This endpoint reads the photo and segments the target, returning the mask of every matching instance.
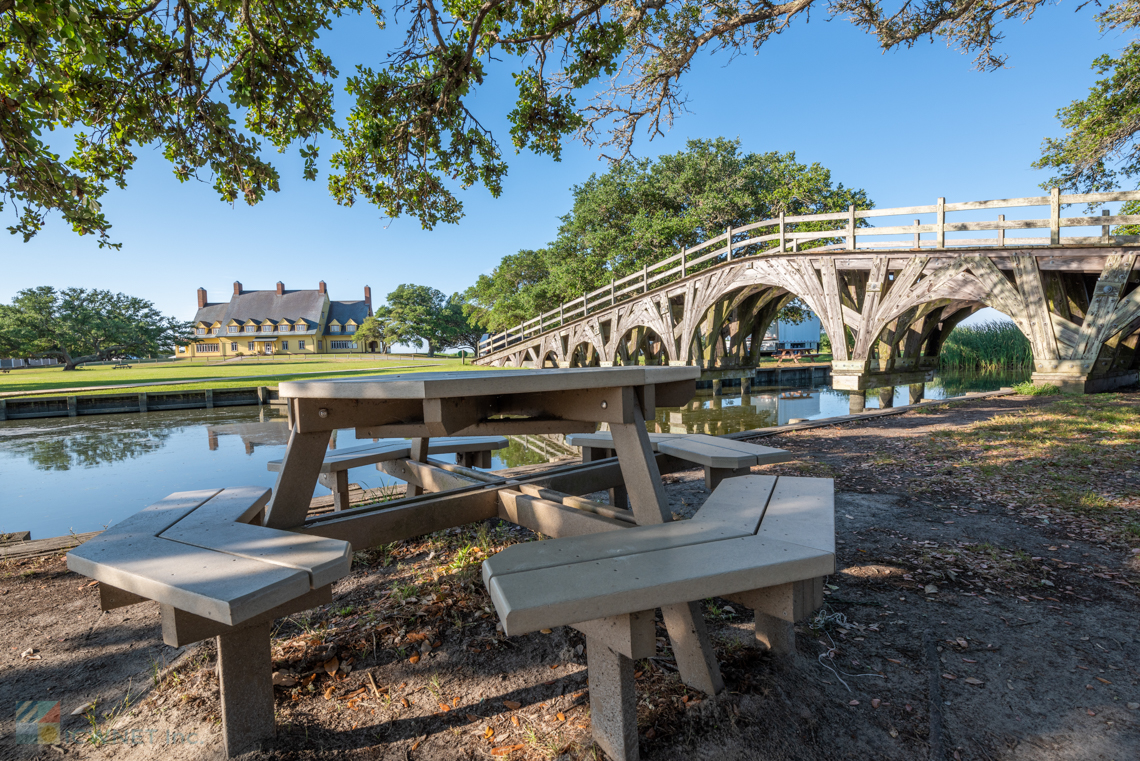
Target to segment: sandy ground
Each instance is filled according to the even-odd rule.
[[[926,415],[913,414],[764,440],[800,453],[800,461],[757,471],[835,477],[839,573],[827,579],[827,602],[817,618],[798,627],[796,657],[773,658],[752,644],[750,614],[714,599],[704,603],[729,690],[712,700],[680,685],[663,639],[656,658],[638,664],[639,718],[643,759],[827,759],[1130,760],[1140,758],[1140,635],[1137,631],[1137,565],[1130,547],[952,489],[933,489],[904,467],[869,467],[884,451],[903,451],[930,434],[1046,402],[1006,396]],[[496,547],[533,538],[522,529],[500,526],[461,530],[359,556],[353,574],[336,586],[333,606],[280,622],[273,655],[284,685],[277,690],[279,735],[247,758],[476,759],[593,759],[601,756],[590,740],[583,637],[570,628],[509,639],[498,633],[478,576],[478,545]],[[9,563],[0,570],[0,758],[193,759],[221,756],[213,645],[175,649],[162,645],[155,604],[99,612],[97,589],[55,559]],[[19,701],[61,701],[63,741],[53,746],[16,745],[13,711]],[[697,471],[667,477],[667,491],[675,513],[688,516],[708,497]]]

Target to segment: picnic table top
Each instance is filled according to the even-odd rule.
[[[305,381],[288,381],[279,383],[279,397],[337,399],[422,399],[530,393],[629,386],[641,386],[695,380],[700,376],[700,368],[691,366],[655,367],[631,366],[627,367],[408,373],[366,377]]]

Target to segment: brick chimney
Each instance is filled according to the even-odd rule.
[[[207,292],[205,289],[200,287],[197,291],[198,301],[198,308],[200,309],[205,307],[207,303]]]
[[[366,285],[364,288],[364,301],[370,310],[372,305],[371,296],[371,291],[370,287]]]
[[[234,295],[242,295],[242,284],[238,281],[234,281]]]
[[[321,280],[318,286],[318,291],[323,294],[327,294],[327,287],[325,281]]]
[[[279,296],[284,294],[284,287],[283,282],[279,281],[276,284],[276,292]]]

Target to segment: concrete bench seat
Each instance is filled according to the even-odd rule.
[[[775,652],[794,653],[794,623],[822,604],[822,577],[834,572],[834,501],[832,480],[751,475],[724,480],[692,519],[511,546],[483,563],[483,578],[508,636],[570,624],[586,634],[594,738],[611,758],[621,761],[637,759],[636,707],[632,661],[655,654],[654,609],[722,596],[754,610],[756,638]]]
[[[218,638],[223,728],[227,751],[231,755],[274,733],[270,627],[276,618],[331,601],[331,583],[349,573],[352,547],[345,541],[309,536],[257,525],[272,492],[261,487],[241,487],[175,493],[113,526],[67,554],[68,569],[100,581],[100,606],[106,610],[151,600],[161,604],[163,640],[174,648],[214,636]]]
[[[748,473],[752,466],[785,462],[795,459],[795,455],[785,450],[701,434],[692,434],[663,441],[658,444],[658,451],[703,466],[705,471],[706,486],[711,490],[715,489],[724,478]]]
[[[712,491],[727,477],[747,474],[752,466],[785,462],[795,459],[795,455],[785,450],[703,434],[650,433],[649,438],[652,451],[664,453],[703,466],[707,488]],[[583,448],[583,462],[590,462],[612,455],[613,445],[612,434],[603,431],[589,434],[575,434],[565,437],[569,445]],[[624,507],[626,498],[624,489],[612,489],[610,503],[617,507]]]
[[[385,439],[377,442],[350,448],[330,451],[326,454],[320,470],[319,482],[333,493],[334,511],[349,509],[349,498],[348,469],[408,458],[411,453],[411,443],[405,439]],[[430,439],[427,454],[456,454],[457,464],[472,467],[491,468],[491,451],[505,448],[510,444],[504,436],[473,436],[469,437],[444,437]],[[281,471],[283,460],[278,459],[267,462],[267,470],[274,472]]]

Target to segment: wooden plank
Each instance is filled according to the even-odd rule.
[[[498,493],[500,504],[499,517],[550,537],[568,537],[627,529],[630,525],[623,521],[568,507],[556,502],[540,499],[512,489],[500,489]]]
[[[485,483],[484,481],[459,473],[436,467],[428,463],[422,463],[408,459],[402,459],[377,463],[378,470],[429,492],[440,492]]]
[[[67,563],[69,569],[126,591],[229,625],[233,625],[306,593],[309,589],[309,575],[305,572],[174,542],[146,534],[106,532],[69,553]]]
[[[1014,257],[1016,279],[1029,318],[1033,347],[1034,360],[1052,360],[1060,358],[1043,282],[1034,257],[1023,255]]]
[[[252,507],[244,507],[251,500],[229,493],[236,490],[227,489],[161,534],[161,538],[182,544],[305,572],[311,588],[316,589],[348,575],[351,559],[351,547],[347,542],[318,538],[241,522],[242,518],[259,512],[267,497],[257,500]],[[170,547],[171,556],[177,557],[181,548]],[[245,491],[255,491],[257,487],[247,487]]]
[[[569,446],[578,447],[586,447],[604,449],[614,449],[612,433],[606,431],[594,432],[596,433],[578,434],[572,434],[566,437],[566,442]],[[658,451],[657,446],[661,441],[687,436],[689,434],[655,433],[649,433],[648,437],[652,451]]]
[[[1073,355],[1074,359],[1087,360],[1096,360],[1105,337],[1101,336],[1101,330],[1111,323],[1110,317],[1116,309],[1126,280],[1136,261],[1136,254],[1116,254],[1108,257],[1105,268],[1097,282],[1081,330],[1080,338]]]
[[[795,458],[792,454],[784,450],[749,444],[742,446],[746,442],[728,442],[709,435],[692,434],[683,438],[659,443],[659,451],[683,459],[708,467],[735,469],[744,468],[759,464],[761,456],[765,463],[784,462]]]
[[[834,554],[794,544],[752,535],[687,546],[492,577],[487,586],[508,636],[651,608],[683,604],[705,598],[793,582],[834,573]]]
[[[309,506],[318,478],[330,437],[330,430],[304,434],[294,428],[291,433],[281,470],[278,475],[264,525],[274,528],[288,529],[302,524],[307,516]]]
[[[834,479],[793,477],[780,477],[774,489],[760,525],[758,535],[812,548],[831,553],[835,552],[834,503]]]

